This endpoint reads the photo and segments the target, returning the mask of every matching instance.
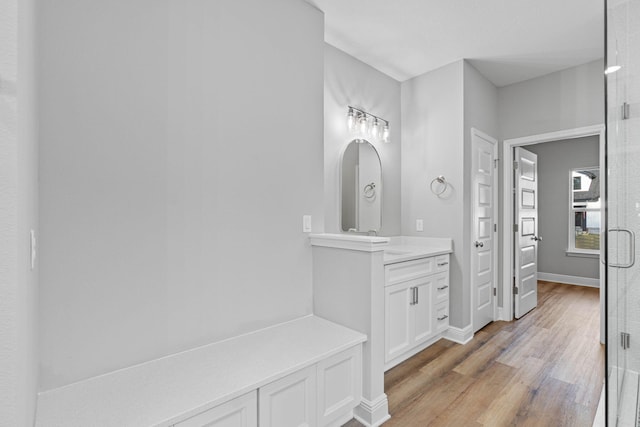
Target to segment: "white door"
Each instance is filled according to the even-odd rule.
[[[539,236],[538,235],[538,224],[537,205],[538,201],[537,184],[537,155],[520,147],[515,147],[516,166],[515,173],[515,213],[517,228],[515,243],[515,280],[514,295],[515,317],[519,318],[537,306],[537,257]]]
[[[472,128],[472,204],[473,208],[472,217],[472,241],[471,252],[473,327],[476,332],[494,320],[494,309],[495,301],[494,292],[496,275],[495,270],[496,237],[495,196],[497,173],[496,157],[497,145],[496,140]]]

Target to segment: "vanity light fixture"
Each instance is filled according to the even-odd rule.
[[[390,132],[389,121],[358,108],[352,106],[348,106],[347,124],[349,132],[352,134],[357,134],[358,139],[365,139],[369,137],[373,140],[379,140],[385,143],[389,143]]]

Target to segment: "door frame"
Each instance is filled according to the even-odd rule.
[[[512,278],[514,273],[514,263],[513,259],[514,247],[513,218],[514,212],[514,201],[512,176],[513,172],[513,148],[541,143],[591,136],[599,136],[599,164],[601,172],[601,193],[603,195],[606,183],[605,156],[605,124],[595,125],[558,131],[504,140],[503,147],[502,166],[503,188],[502,221],[503,238],[502,246],[503,250],[502,265],[502,288],[503,302],[500,319],[509,321],[514,319]],[[604,264],[600,261],[600,304],[601,342],[604,338],[604,296],[605,292]],[[601,238],[600,260],[603,260],[605,247]]]
[[[493,221],[495,225],[493,250],[493,258],[492,267],[494,272],[493,285],[496,289],[496,296],[492,295],[493,303],[493,321],[500,320],[498,316],[498,298],[497,293],[499,289],[499,251],[500,239],[499,214],[499,167],[496,166],[499,164],[499,143],[497,139],[475,128],[471,128],[472,156],[473,154],[473,142],[475,137],[479,137],[493,144],[494,163],[495,161],[492,190],[493,204]],[[474,318],[474,290],[474,284],[470,277],[471,298],[470,309],[471,330],[475,331]],[[472,207],[470,222],[470,235],[469,242],[474,242],[474,207]],[[469,260],[470,260],[470,274],[472,277],[474,270],[474,261],[470,246]],[[471,193],[472,202],[474,196]]]

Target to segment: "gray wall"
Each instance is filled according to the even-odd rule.
[[[507,139],[600,124],[604,124],[604,60],[598,60],[533,79],[507,86],[498,89],[498,112],[500,132],[499,139]]]
[[[382,226],[379,234],[389,236],[400,234],[400,161],[401,141],[400,106],[400,83],[370,66],[331,46],[325,45],[324,117],[325,221],[325,232],[340,233],[340,158],[351,139],[347,130],[346,119],[348,105],[357,107],[390,121],[390,144],[371,141],[380,156],[382,168]]]
[[[131,2],[92,0],[41,2],[40,42],[41,126],[41,213],[42,243],[40,347],[41,389],[48,389],[98,374],[305,315],[312,312],[312,263],[308,235],[302,232],[302,215],[313,215],[313,231],[323,231],[323,15],[304,1],[146,0]]]
[[[402,83],[402,234],[409,236],[438,237],[453,238],[454,251],[451,261],[450,325],[461,328],[470,323],[469,306],[468,265],[465,261],[466,253],[463,241],[468,238],[463,231],[465,214],[464,152],[464,128],[463,61],[459,61]],[[444,175],[451,186],[442,199],[437,197],[429,190],[429,183],[438,175]],[[416,232],[416,219],[424,219],[424,232]]]
[[[34,2],[30,0],[8,0],[0,2],[0,426],[32,426],[34,421],[38,375],[37,358],[37,326],[38,270],[31,270],[30,245],[30,230],[38,231],[37,200],[37,103],[35,79],[35,22],[36,18]]]
[[[568,140],[550,142],[523,147],[538,155],[538,173],[539,179],[538,194],[539,233],[543,237],[543,241],[539,244],[538,267],[539,272],[599,279],[599,259],[571,256],[566,255],[569,227],[569,217],[570,171],[574,168],[599,166],[599,140],[598,135]]]

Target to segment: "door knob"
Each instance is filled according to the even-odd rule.
[[[475,243],[475,247],[478,248],[478,247],[482,247],[484,246],[483,242],[480,242],[476,241]]]
[[[538,241],[542,241],[542,238],[537,236],[533,236],[532,235],[531,240]]]

